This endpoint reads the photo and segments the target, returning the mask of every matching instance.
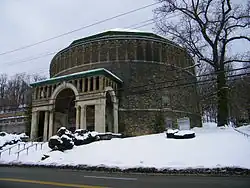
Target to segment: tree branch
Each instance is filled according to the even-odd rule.
[[[237,37],[232,37],[226,40],[225,43],[226,44],[227,44],[232,41],[237,40],[239,40],[244,39],[249,41],[250,43],[250,38],[246,36],[235,36]]]
[[[240,62],[238,63],[242,62],[242,63],[246,62],[250,63],[250,59],[248,60],[232,59],[230,60],[224,61],[224,64],[226,64],[234,62]]]

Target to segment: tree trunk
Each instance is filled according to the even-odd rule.
[[[228,124],[228,88],[226,84],[226,79],[224,70],[224,66],[223,68],[222,66],[217,74],[217,88],[218,94],[217,92],[218,102],[218,107],[217,122],[218,120],[217,126],[224,126]]]

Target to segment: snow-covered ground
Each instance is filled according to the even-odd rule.
[[[6,147],[8,147],[4,145],[9,144],[15,143],[21,141],[21,138],[28,137],[24,134],[26,133],[18,134],[8,134],[4,132],[0,132],[0,149],[5,146]]]
[[[86,165],[95,166],[118,167],[123,169],[127,168],[142,167],[154,167],[159,169],[166,168],[182,169],[185,168],[202,168],[231,167],[238,167],[250,169],[250,139],[241,134],[230,127],[222,128],[217,128],[215,124],[208,123],[203,125],[203,128],[197,128],[191,129],[195,132],[196,137],[192,139],[178,140],[180,139],[167,139],[165,133],[135,137],[120,139],[116,138],[111,140],[95,142],[87,145],[76,146],[71,150],[67,150],[63,152],[57,151],[50,152],[46,142],[42,150],[32,151],[27,157],[26,152],[25,152],[20,156],[19,161],[15,161],[17,156],[5,154],[0,160],[1,163],[18,162],[29,164],[58,165]],[[41,159],[44,153],[50,156],[50,157],[42,161]]]
[[[238,130],[246,134],[250,135],[250,125],[245,125],[247,126],[242,126],[237,128]]]

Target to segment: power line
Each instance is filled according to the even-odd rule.
[[[139,90],[135,91],[131,91],[131,89],[134,89],[142,87],[143,86],[138,86],[123,88],[119,88],[113,91],[117,92],[126,90],[129,92],[126,92],[126,96],[134,95],[138,95],[148,93],[153,91],[155,92],[164,89],[166,89],[178,87],[184,87],[188,86],[199,85],[199,86],[204,85],[208,83],[212,83],[217,79],[215,78],[198,81],[189,81],[185,83],[176,83],[176,82],[184,79],[168,80],[163,83],[170,83],[171,85],[155,87],[153,88]],[[250,73],[241,73],[243,74],[231,75],[230,75],[225,78],[233,78],[229,81],[234,81],[242,78],[241,77],[241,76],[248,77],[250,76]],[[69,95],[66,97],[60,97],[56,99],[65,99],[69,97],[75,97],[75,95]],[[3,106],[5,105],[1,106],[0,107],[16,107],[16,105],[8,106]],[[99,93],[104,93],[103,91],[101,92],[96,92]],[[158,83],[154,83],[155,86]],[[148,84],[143,87],[150,85]],[[207,76],[207,75],[208,74],[204,75]]]
[[[53,52],[49,52],[38,54],[37,56],[33,57],[28,57],[24,59],[20,60],[12,61],[8,62],[4,62],[3,65],[5,64],[12,65],[16,64],[21,63],[27,62],[39,59],[55,54],[62,49],[57,49],[57,50]],[[133,24],[124,28],[128,28],[132,29],[132,27],[136,26],[138,27],[135,28],[137,28],[145,27],[145,25],[139,26],[136,25],[139,25],[143,23],[146,23],[155,19],[149,19],[135,24]],[[79,43],[73,46],[69,46],[68,49],[69,49],[82,45],[82,43]],[[151,23],[146,25],[148,25],[155,23],[153,22],[149,22]],[[109,48],[112,49],[112,48],[113,47]]]
[[[87,28],[92,27],[99,24],[115,19],[132,13],[142,10],[160,3],[161,2],[155,2],[157,3],[150,4],[133,10],[123,13],[117,15],[109,18],[103,19],[105,20],[98,21],[88,25],[81,27],[77,29],[72,30],[65,33],[63,33],[59,35],[49,38],[46,39],[41,41],[18,48],[11,50],[0,53],[0,56],[12,53],[18,51],[26,49],[43,43],[59,38],[76,32],[82,30],[86,29]]]

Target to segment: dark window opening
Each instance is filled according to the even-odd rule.
[[[91,77],[90,80],[90,91],[93,91],[93,77]]]
[[[79,81],[79,85],[81,92],[82,90],[82,79],[80,79]]]
[[[137,60],[144,60],[144,53],[142,45],[139,44],[137,47]]]
[[[77,86],[77,80],[74,80],[74,84],[76,88]]]
[[[146,45],[146,61],[152,61],[152,52],[151,43],[147,42]]]
[[[109,86],[109,81],[110,80],[106,79],[106,86]]]
[[[94,89],[99,90],[99,76],[97,76],[95,82],[96,80],[96,88]]]
[[[88,90],[88,78],[85,78],[85,85],[84,83],[85,87],[84,88],[84,92],[87,92]]]

